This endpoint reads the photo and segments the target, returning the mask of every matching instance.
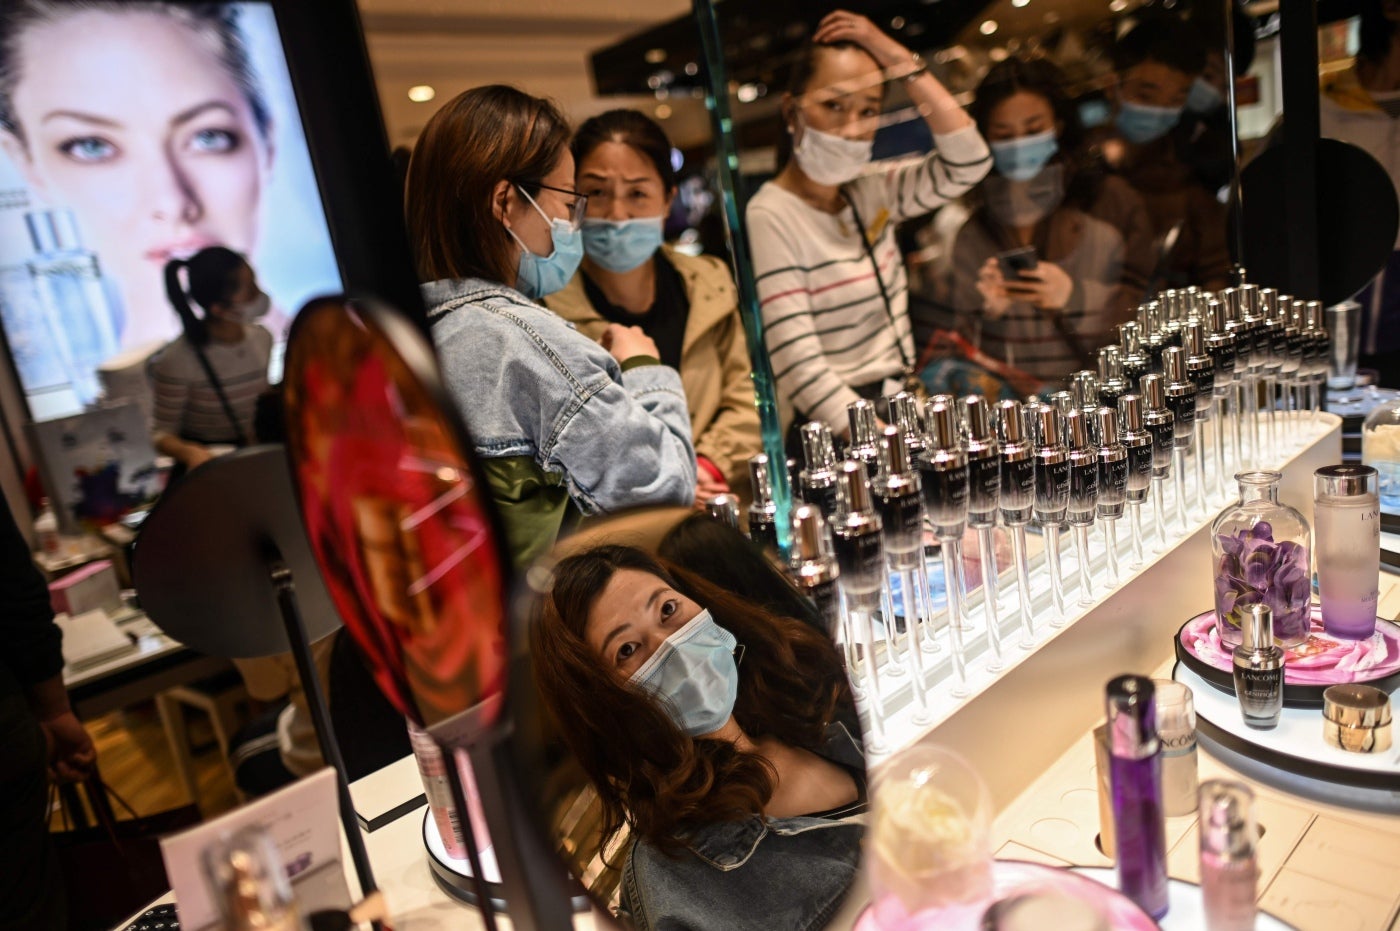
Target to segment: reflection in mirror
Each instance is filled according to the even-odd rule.
[[[857,870],[866,804],[866,777],[855,706],[839,653],[808,603],[783,573],[735,529],[706,516],[674,511],[634,515],[596,525],[567,541],[528,574],[529,586],[516,614],[530,649],[510,695],[518,714],[515,753],[544,830],[571,870],[600,905],[636,927],[753,928],[823,928],[840,906]]]

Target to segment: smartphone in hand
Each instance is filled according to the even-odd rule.
[[[1032,245],[998,253],[998,261],[1003,277],[1007,281],[1014,281],[1021,280],[1022,272],[1034,269],[1038,264],[1038,258],[1036,250]]]

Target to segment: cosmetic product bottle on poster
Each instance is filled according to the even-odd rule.
[[[1092,581],[1089,560],[1089,530],[1097,517],[1098,481],[1098,450],[1090,441],[1089,422],[1080,409],[1074,409],[1065,418],[1068,448],[1070,487],[1066,518],[1073,531],[1080,590],[1077,602],[1084,607],[1093,603]]]
[[[837,490],[836,463],[832,435],[825,423],[814,421],[803,425],[800,431],[804,453],[805,467],[798,476],[802,499],[806,502],[817,506],[828,523],[836,518],[837,511]]]
[[[1254,795],[1250,788],[1242,783],[1228,780],[1210,780],[1201,784],[1199,792],[1199,821],[1200,875],[1205,907],[1207,931],[1253,931],[1256,922],[1259,869],[1257,858],[1258,833],[1254,812]]]
[[[1158,539],[1164,548],[1167,542],[1165,499],[1164,494],[1166,482],[1170,476],[1174,448],[1175,426],[1174,416],[1166,404],[1164,385],[1162,376],[1150,374],[1143,377],[1141,384],[1143,402],[1142,423],[1152,438],[1153,460],[1152,484],[1154,508],[1154,517],[1158,525]]]
[[[1020,615],[1023,629],[1020,644],[1024,649],[1032,649],[1036,645],[1029,577],[1029,564],[1026,536],[1026,526],[1032,518],[1035,495],[1035,451],[1026,434],[1022,405],[1016,400],[1005,400],[998,403],[1001,450],[1001,479],[999,501],[1000,514],[1011,540],[1016,571]]]
[[[1068,451],[1061,441],[1061,416],[1055,408],[1049,407],[1038,410],[1039,440],[1035,448],[1035,491],[1034,518],[1044,531],[1046,560],[1055,615],[1052,626],[1060,626],[1065,622],[1066,612],[1060,563],[1059,542],[1061,524],[1065,521],[1070,492],[1070,475]]]
[[[749,539],[767,552],[774,553],[780,551],[777,528],[777,508],[774,499],[768,457],[760,453],[749,459],[749,466],[753,499],[748,510]]]
[[[1194,444],[1199,505],[1204,510],[1207,506],[1213,490],[1218,491],[1222,484],[1222,471],[1217,468],[1215,489],[1207,484],[1206,469],[1208,434],[1211,422],[1215,419],[1215,403],[1214,392],[1215,372],[1214,363],[1206,350],[1204,326],[1197,318],[1186,321],[1183,329],[1186,352],[1186,376],[1196,388]]]
[[[1262,730],[1276,727],[1280,719],[1283,703],[1283,688],[1285,673],[1285,653],[1274,640],[1272,609],[1266,604],[1252,604],[1244,612],[1241,643],[1233,650],[1233,675],[1236,693],[1246,726]]]
[[[968,470],[967,455],[960,442],[954,405],[941,398],[930,401],[926,413],[930,444],[918,461],[927,518],[939,542],[944,571],[948,610],[947,623],[954,677],[951,693],[955,698],[967,695],[964,641],[963,600],[964,593],[961,548],[961,540],[968,514]]]
[[[851,440],[847,452],[847,458],[861,462],[866,467],[868,479],[873,482],[876,478],[878,465],[878,424],[875,405],[864,399],[859,399],[847,406]]]
[[[1098,358],[1099,372],[1099,405],[1116,408],[1120,397],[1129,391],[1128,383],[1124,377],[1121,352],[1117,346],[1105,346],[1099,350]]]
[[[963,401],[966,414],[967,450],[969,478],[968,525],[977,531],[982,581],[984,617],[987,630],[989,650],[987,668],[994,673],[1004,668],[1004,653],[1001,636],[998,591],[998,570],[995,548],[995,531],[1000,500],[1002,459],[1001,450],[992,427],[989,408],[986,399],[979,395],[969,395]]]
[[[886,425],[879,442],[879,478],[871,484],[872,499],[881,519],[887,572],[899,578],[904,620],[903,643],[898,647],[908,664],[915,704],[913,715],[915,723],[922,724],[930,720],[922,645],[925,637],[932,641],[932,600],[923,548],[924,514],[920,477],[910,461],[900,429]],[[898,619],[894,617],[895,633],[899,634]]]
[[[870,720],[882,722],[873,727],[872,740],[877,753],[885,746],[883,730],[884,707],[880,684],[880,661],[875,623],[881,607],[885,584],[886,561],[883,549],[883,524],[874,507],[864,465],[854,460],[847,460],[838,465],[838,478],[840,511],[833,527],[833,540],[841,577],[839,581],[845,613],[864,653],[864,672]],[[892,664],[897,661],[892,617],[882,624],[886,661]]]
[[[204,870],[208,887],[221,912],[223,929],[227,931],[298,931],[302,926],[295,897],[278,849],[269,831],[262,824],[251,824],[210,844],[203,852]]]
[[[1117,409],[1109,407],[1101,407],[1096,412],[1099,442],[1097,449],[1098,481],[1097,515],[1104,532],[1107,567],[1110,584],[1116,584],[1120,576],[1116,524],[1124,514],[1127,498],[1129,464],[1127,448],[1120,442]]]
[[[1111,680],[1106,686],[1106,713],[1110,744],[1110,784],[1112,796],[1118,882],[1120,891],[1135,902],[1154,919],[1161,919],[1168,910],[1168,885],[1164,818],[1161,793],[1160,749],[1156,731],[1154,688],[1149,678],[1127,674]]]
[[[1218,300],[1207,301],[1206,314],[1206,350],[1215,366],[1214,394],[1216,405],[1216,456],[1219,486],[1225,488],[1228,474],[1242,469],[1240,425],[1236,400],[1242,375],[1237,365],[1238,349],[1236,337],[1227,327],[1224,307]],[[1227,434],[1229,438],[1234,470],[1226,470],[1224,463],[1224,453]]]
[[[1380,507],[1377,470],[1368,465],[1335,465],[1316,469],[1314,476],[1314,550],[1323,625],[1327,636],[1345,640],[1366,640],[1375,633],[1377,615],[1380,539]]]
[[[712,496],[706,503],[706,509],[709,516],[736,531],[740,531],[739,514],[739,502],[737,497],[731,494],[726,493]]]
[[[800,591],[812,601],[832,638],[839,640],[850,650],[854,649],[853,640],[844,636],[838,581],[840,570],[834,554],[834,546],[829,528],[819,509],[812,505],[796,506],[793,516],[793,536],[790,563],[791,576]],[[848,663],[854,676],[856,665],[848,654]]]
[[[1173,417],[1173,461],[1175,480],[1177,517],[1183,531],[1187,529],[1187,457],[1192,453],[1195,430],[1197,391],[1195,385],[1187,378],[1185,349],[1170,347],[1163,352],[1165,378],[1164,393],[1166,404]],[[1203,488],[1196,488],[1198,498],[1203,494]]]

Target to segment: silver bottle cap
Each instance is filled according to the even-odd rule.
[[[732,494],[724,493],[710,498],[705,505],[709,516],[734,529],[739,530],[739,505],[738,498]]]
[[[826,523],[818,507],[802,504],[795,509],[793,517],[793,539],[792,558],[794,562],[813,561],[831,558],[833,547]]]
[[[867,471],[862,463],[854,460],[845,460],[837,466],[838,481],[845,504],[847,513],[864,515],[873,514],[874,508],[869,486]]]
[[[1142,432],[1144,428],[1142,404],[1142,397],[1133,393],[1119,397],[1119,405],[1122,417],[1122,431],[1135,433]]]
[[[1200,850],[1231,861],[1247,860],[1253,857],[1258,838],[1253,809],[1254,793],[1248,786],[1239,782],[1218,779],[1201,782],[1199,789]]]
[[[931,401],[926,410],[930,443],[936,449],[946,450],[959,448],[960,444],[957,428],[957,420],[953,404],[947,403],[940,397]]]
[[[1321,301],[1311,300],[1306,302],[1305,307],[1306,318],[1309,329],[1323,329],[1324,325],[1324,308]]]
[[[1185,325],[1185,340],[1187,350],[1192,357],[1205,356],[1205,330],[1199,320],[1192,319],[1187,321]]]
[[[1025,438],[1022,407],[1021,402],[1014,400],[1005,400],[998,403],[1001,438],[1004,443],[1010,444],[1023,442]]]
[[[1098,389],[1098,376],[1094,371],[1082,370],[1071,375],[1071,389],[1076,407],[1083,408],[1097,403]]]
[[[1061,429],[1061,414],[1055,407],[1042,407],[1037,410],[1038,420],[1038,430],[1041,446],[1049,447],[1060,445]]]
[[[1079,406],[1074,395],[1071,391],[1060,390],[1051,394],[1048,400],[1050,404],[1062,417],[1070,411],[1075,409]]]
[[[1119,443],[1118,422],[1118,413],[1111,407],[1101,407],[1096,410],[1097,428],[1101,446],[1111,446]]]
[[[981,441],[987,441],[993,439],[993,433],[986,399],[980,395],[968,395],[962,401],[966,414],[967,431],[970,438]]]
[[[760,453],[750,458],[749,465],[753,498],[753,505],[761,509],[773,503],[773,496],[771,479],[769,467],[769,460],[766,454]]]
[[[859,399],[848,405],[848,415],[851,431],[851,446],[873,446],[877,438],[877,419],[875,406],[869,400]]]
[[[1156,754],[1159,747],[1156,729],[1154,687],[1150,678],[1136,675],[1122,675],[1107,683],[1105,696],[1107,722],[1110,738],[1111,752],[1114,757],[1140,760]]]
[[[835,457],[831,433],[825,423],[813,421],[802,426],[800,432],[807,471],[824,471],[833,469],[835,465]]]
[[[905,475],[913,470],[903,433],[897,427],[886,425],[879,442],[881,471],[885,475]]]
[[[1227,323],[1239,320],[1241,316],[1241,295],[1238,288],[1228,287],[1218,293],[1225,310],[1225,319]]]
[[[1121,352],[1117,346],[1106,346],[1099,349],[1098,356],[1099,377],[1103,381],[1115,380],[1122,378],[1122,363]]]
[[[1140,343],[1141,335],[1139,331],[1139,325],[1135,322],[1129,321],[1119,326],[1121,346],[1124,355],[1136,354],[1140,349]]]
[[[1272,610],[1267,604],[1254,604],[1246,607],[1241,634],[1241,643],[1237,649],[1248,652],[1266,649],[1275,646],[1275,641],[1272,626]]]
[[[1184,350],[1178,347],[1169,347],[1163,350],[1163,362],[1166,380],[1172,385],[1186,381],[1186,354]]]
[[[1258,285],[1246,283],[1241,285],[1238,289],[1240,297],[1240,310],[1243,317],[1250,318],[1258,316],[1260,308],[1260,289]]]
[[[1222,304],[1214,299],[1207,301],[1206,308],[1206,324],[1211,334],[1223,334],[1225,330],[1225,313]]]
[[[1141,376],[1141,386],[1148,411],[1165,407],[1165,398],[1163,380],[1162,376],[1152,373]]]
[[[1064,415],[1065,428],[1069,447],[1073,449],[1083,449],[1090,446],[1089,440],[1088,421],[1081,409],[1075,408]]]
[[[887,398],[887,404],[889,408],[890,422],[896,425],[908,436],[921,436],[923,431],[919,422],[916,398],[907,392],[900,392]]]
[[[1316,469],[1314,475],[1315,500],[1324,497],[1347,497],[1374,496],[1378,494],[1378,473],[1374,467],[1363,465],[1333,465]]]

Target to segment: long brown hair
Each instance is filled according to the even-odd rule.
[[[653,695],[615,678],[584,639],[587,618],[599,595],[617,570],[630,569],[656,576],[697,602],[744,647],[734,717],[749,739],[773,738],[810,751],[821,747],[827,726],[853,706],[835,645],[801,621],[771,615],[747,600],[633,547],[605,545],[562,560],[555,569],[554,586],[530,632],[530,646],[535,675],[546,709],[597,790],[602,809],[602,850],[625,825],[634,836],[668,852],[682,848],[687,832],[704,824],[741,820],[760,813],[775,789],[775,772],[763,756],[738,750],[728,741],[693,738],[681,731]]]
[[[507,85],[490,85],[463,92],[438,110],[426,124],[409,163],[405,195],[406,219],[421,281],[477,277],[508,284],[514,284],[518,249],[493,211],[493,190],[502,179],[518,185],[535,198],[542,182],[568,150],[571,132],[567,120],[551,101],[535,97]]]

